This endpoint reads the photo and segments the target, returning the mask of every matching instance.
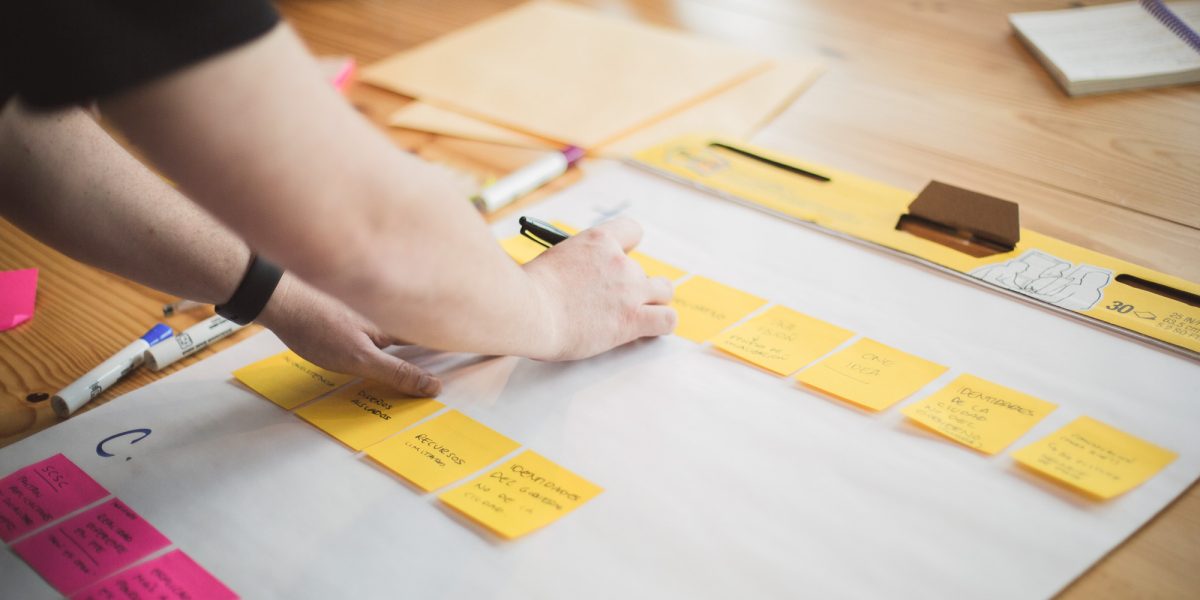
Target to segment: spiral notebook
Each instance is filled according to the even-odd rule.
[[[1200,0],[1164,3],[1159,0],[1140,1],[1049,11],[1015,13],[1008,16],[1015,33],[1030,49],[1067,93],[1073,96],[1141,88],[1199,83],[1200,76]]]

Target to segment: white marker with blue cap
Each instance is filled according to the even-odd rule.
[[[64,388],[52,397],[51,404],[56,414],[61,418],[66,418],[89,401],[104,391],[143,362],[144,352],[151,347],[173,336],[173,329],[162,323],[156,325],[139,338],[125,347],[77,380]]]

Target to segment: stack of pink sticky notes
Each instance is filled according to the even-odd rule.
[[[38,274],[38,270],[35,268],[0,272],[0,331],[4,331],[12,328],[31,319],[34,311]]]

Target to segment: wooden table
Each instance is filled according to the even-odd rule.
[[[1024,226],[1165,272],[1200,282],[1200,86],[1069,99],[1011,34],[1004,15],[1013,11],[1064,8],[1078,2],[1026,0],[859,0],[851,3],[834,0],[586,0],[577,2],[617,16],[688,30],[768,52],[822,56],[831,70],[754,141],[915,191],[934,178],[1020,202]],[[165,295],[72,261],[0,221],[0,269],[41,268],[37,313],[32,322],[0,336],[0,448],[57,423],[47,402],[27,402],[30,392],[52,392],[79,376],[158,320]],[[414,1],[360,0],[285,0],[280,8],[317,55],[348,54],[367,64],[517,4],[518,0]],[[1165,511],[1066,590],[1063,597],[1186,597],[1200,592],[1200,492],[1195,485]],[[529,160],[529,152],[393,129],[390,133],[400,146],[478,175],[501,174]],[[350,91],[350,98],[377,124],[407,100],[360,84]],[[195,356],[155,375],[141,370],[98,398],[92,408],[195,362]],[[179,330],[206,315],[176,316],[166,321]],[[225,347],[254,333],[253,326],[217,346]],[[571,184],[569,177],[550,190]]]

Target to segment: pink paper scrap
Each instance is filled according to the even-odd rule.
[[[9,271],[0,271],[0,331],[4,331],[17,326],[31,319],[34,313],[38,276],[37,268],[28,269]]]
[[[161,556],[137,565],[101,581],[71,596],[72,600],[136,600],[140,599],[173,600],[203,599],[208,600],[225,600],[239,598],[236,594],[180,550],[173,550]]]
[[[53,587],[64,595],[77,591],[169,545],[170,541],[119,499],[114,498],[106,502],[26,538],[13,545],[12,550],[37,572]]]
[[[61,453],[18,470],[0,480],[0,540],[8,542],[107,496],[109,492]]]

